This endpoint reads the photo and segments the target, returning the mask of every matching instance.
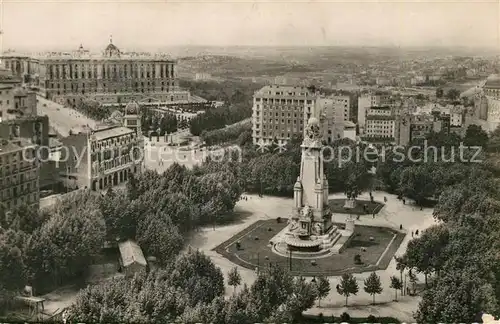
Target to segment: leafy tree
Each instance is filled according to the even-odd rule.
[[[375,272],[372,272],[368,278],[364,280],[364,289],[366,293],[370,294],[373,298],[373,304],[375,304],[375,295],[380,294],[381,294],[383,290],[380,278]]]
[[[15,231],[11,229],[5,230],[0,229],[0,290],[15,291],[23,287],[26,283],[25,262],[24,248],[24,244],[28,236],[23,232],[19,231]]]
[[[434,196],[434,193],[436,189],[435,180],[432,176],[431,170],[431,166],[425,164],[420,165],[412,166],[403,170],[400,177],[400,191],[403,195],[413,199],[421,206],[425,198]]]
[[[346,172],[346,177],[344,193],[345,193],[348,199],[355,199],[369,186],[368,177],[366,165],[361,163],[349,162],[343,167],[344,172]]]
[[[345,304],[347,307],[348,303],[348,300],[349,296],[358,294],[359,288],[359,287],[355,277],[351,274],[343,274],[341,278],[340,283],[337,287],[337,291],[338,293],[346,298],[346,302]]]
[[[224,294],[224,278],[221,270],[212,263],[209,257],[198,251],[191,251],[187,253],[180,255],[176,261],[169,275],[169,280],[174,287],[183,289],[190,292],[190,305],[195,305],[198,303],[209,303],[215,298]]]
[[[298,320],[304,311],[312,307],[317,297],[316,285],[312,283],[307,283],[304,278],[294,278],[291,292],[279,311],[280,315],[279,317],[275,317],[275,319],[280,318],[279,322],[293,322]]]
[[[397,269],[400,273],[400,281],[403,282],[403,274],[406,268],[407,268],[407,264],[406,255],[405,255],[401,257],[394,257],[396,262],[396,271]],[[404,287],[402,287],[401,290],[401,294],[403,294]]]
[[[446,94],[447,99],[454,100],[458,99],[460,95],[460,91],[456,89],[450,89]]]
[[[487,147],[489,152],[499,152],[500,150],[500,126],[497,126],[495,130],[490,134],[490,136]]]
[[[476,316],[482,312],[493,313],[498,309],[498,301],[495,297],[494,289],[491,284],[482,279],[473,269],[467,268],[443,273],[430,289],[425,290],[416,315],[416,321],[420,323],[440,323],[448,322],[452,323],[463,322],[477,322]]]
[[[318,306],[320,307],[321,298],[322,299],[326,297],[330,291],[330,283],[327,277],[322,276],[318,276],[316,280],[316,285],[318,300]]]
[[[395,291],[395,301],[397,301],[397,291],[401,289],[402,289],[402,283],[400,279],[395,276],[391,276],[390,280],[391,280],[390,288],[394,289]]]
[[[233,267],[228,274],[228,283],[229,285],[234,287],[234,291],[236,291],[236,287],[241,284],[241,276],[239,272],[238,271],[237,267]]]
[[[173,259],[182,248],[184,239],[175,225],[173,225],[169,217],[166,217],[161,214],[152,214],[150,213],[140,220],[137,231],[137,241],[147,254],[150,255],[155,256],[161,264],[166,264]]]
[[[466,131],[464,139],[464,145],[467,146],[475,146],[486,147],[486,146],[488,142],[488,135],[480,126],[476,125],[469,125]]]
[[[416,292],[416,285],[418,281],[418,278],[415,273],[411,270],[409,272],[409,280],[412,285],[413,294],[417,293]]]

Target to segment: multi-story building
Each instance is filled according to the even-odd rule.
[[[47,116],[26,115],[12,119],[8,119],[0,122],[0,138],[8,139],[21,138],[29,141],[40,148],[37,152],[37,157],[39,160],[39,169],[40,187],[42,190],[52,186],[58,182],[58,171],[55,164],[49,160],[49,120]]]
[[[397,117],[396,124],[396,144],[401,145],[406,145],[412,141],[420,139],[424,140],[430,132],[440,128],[439,125],[439,121],[435,121],[434,116],[427,114],[420,114],[418,115],[406,113]]]
[[[351,120],[350,108],[351,106],[351,100],[350,96],[346,95],[344,96],[332,96],[332,97],[335,101],[337,105],[341,106],[343,109],[344,117],[343,117],[345,121],[347,121]]]
[[[15,75],[21,75],[40,91],[42,95],[49,99],[63,97],[69,104],[75,104],[80,97],[91,94],[109,94],[114,96],[118,94],[147,94],[151,96],[171,91],[177,88],[176,82],[175,61],[169,59],[162,55],[147,55],[131,53],[123,53],[111,42],[100,55],[93,55],[81,46],[75,53],[52,53],[30,57],[17,55],[8,53],[3,55],[2,59],[7,69],[11,69]]]
[[[4,208],[9,209],[20,206],[38,206],[39,202],[39,177],[38,160],[36,157],[37,146],[26,140],[17,138],[12,140],[0,139],[0,201]]]
[[[367,110],[371,107],[377,107],[389,105],[390,97],[389,95],[375,94],[370,93],[361,95],[358,99],[358,125],[360,130],[364,130],[366,122]]]
[[[315,109],[319,112],[321,112],[319,118],[324,118],[323,125],[324,139],[329,143],[341,138],[344,136],[344,129],[346,118],[345,102],[337,97],[331,96],[333,97],[317,97]],[[317,114],[314,116],[318,118]]]
[[[144,144],[140,129],[140,119],[137,111],[131,111],[133,105],[129,105],[129,110],[123,117],[123,122],[131,126],[131,119],[137,118],[132,124],[138,125],[133,129],[119,125],[109,125],[85,132],[74,134],[62,139],[63,145],[66,149],[61,152],[61,160],[65,162],[62,175],[67,187],[78,188],[91,188],[91,190],[101,190],[122,184],[128,181],[132,174],[136,175],[142,172],[144,156]]]
[[[365,128],[364,139],[368,141],[381,142],[394,142],[396,134],[395,116],[392,108],[387,106],[382,106],[380,107],[370,107],[366,112],[366,123]]]
[[[0,121],[4,120],[9,118],[9,111],[12,111],[14,108],[14,90],[21,86],[21,80],[17,78],[13,77],[10,71],[0,67]]]
[[[253,102],[252,128],[253,134],[253,143],[271,144],[275,139],[279,144],[284,143],[295,135],[303,135],[304,129],[304,124],[313,116],[319,118],[319,112],[315,109],[316,101],[316,96],[304,87],[273,85],[266,86],[255,92]]]

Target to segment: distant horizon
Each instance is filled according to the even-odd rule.
[[[500,5],[498,1],[471,1],[465,0],[445,1],[429,0],[424,2],[415,0],[376,2],[366,0],[359,2],[320,2],[272,1],[256,0],[252,2],[214,2],[194,0],[188,2],[170,1],[143,1],[116,0],[107,2],[90,0],[69,1],[65,0],[41,0],[35,1],[3,0],[0,7],[1,48],[38,51],[63,50],[75,50],[81,43],[86,48],[99,51],[108,45],[111,34],[114,42],[119,48],[148,51],[176,47],[252,47],[256,48],[283,47],[375,47],[402,48],[472,48],[500,50]]]
[[[161,47],[157,45],[147,45],[140,48],[125,48],[114,42],[113,42],[121,51],[130,52],[148,52],[153,53],[175,48],[176,49],[210,49],[208,48],[221,49],[225,48],[232,49],[243,49],[247,48],[264,49],[295,49],[316,48],[361,49],[382,49],[395,50],[399,49],[404,50],[430,50],[434,49],[448,51],[452,51],[455,49],[475,51],[475,50],[496,52],[500,55],[500,47],[456,45],[452,46],[446,45],[406,45],[402,46],[390,45],[357,45],[353,44],[347,45],[338,44],[334,45],[266,45],[224,45],[210,44],[206,45],[190,44],[168,45]],[[75,47],[70,45],[48,48],[50,47],[33,49],[18,47],[20,48],[3,48],[4,53],[11,50],[17,53],[50,52],[72,52],[77,51],[80,45],[86,50],[88,50],[92,53],[98,53],[104,50],[107,44],[101,48],[93,48],[87,47],[83,44],[79,44]]]

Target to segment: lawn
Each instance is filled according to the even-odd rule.
[[[357,273],[387,268],[391,259],[404,238],[404,234],[395,232],[389,228],[356,225],[354,237],[348,242],[347,246],[341,254],[316,259],[316,265],[311,264],[312,259],[292,259],[291,272],[295,275],[305,275],[309,276],[326,275],[330,276],[339,275],[345,272]],[[275,220],[264,220],[258,221],[215,248],[214,250],[236,264],[251,269],[266,267],[271,263],[290,268],[289,258],[278,255],[272,252],[268,241],[286,226],[286,218],[280,224]],[[362,263],[357,265],[353,259],[356,254],[360,254]],[[392,243],[384,257],[381,257],[383,253],[396,233],[396,238]],[[238,240],[241,245],[239,250],[235,247]],[[365,252],[361,252],[361,247],[367,248]],[[381,258],[380,263],[376,263]],[[370,241],[371,236],[374,240]]]
[[[340,213],[356,215],[362,215],[369,214],[378,213],[384,204],[376,201],[372,202],[368,200],[356,200],[356,206],[352,209],[344,209],[345,199],[330,199],[329,202],[329,206],[332,213]],[[366,205],[368,212],[365,212],[363,206]]]

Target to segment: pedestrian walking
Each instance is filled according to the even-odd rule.
[[[401,223],[400,225],[400,230],[404,229],[403,228],[403,225]]]
[[[416,236],[420,235],[419,234],[419,230],[417,229],[415,233]]]
[[[387,197],[385,195],[384,197],[384,201],[386,204],[387,200]]]
[[[372,216],[373,220],[375,217],[375,211]]]
[[[412,230],[411,235],[413,238],[414,236],[414,232]]]
[[[402,199],[404,205],[405,205],[405,201],[406,203],[405,199]]]

